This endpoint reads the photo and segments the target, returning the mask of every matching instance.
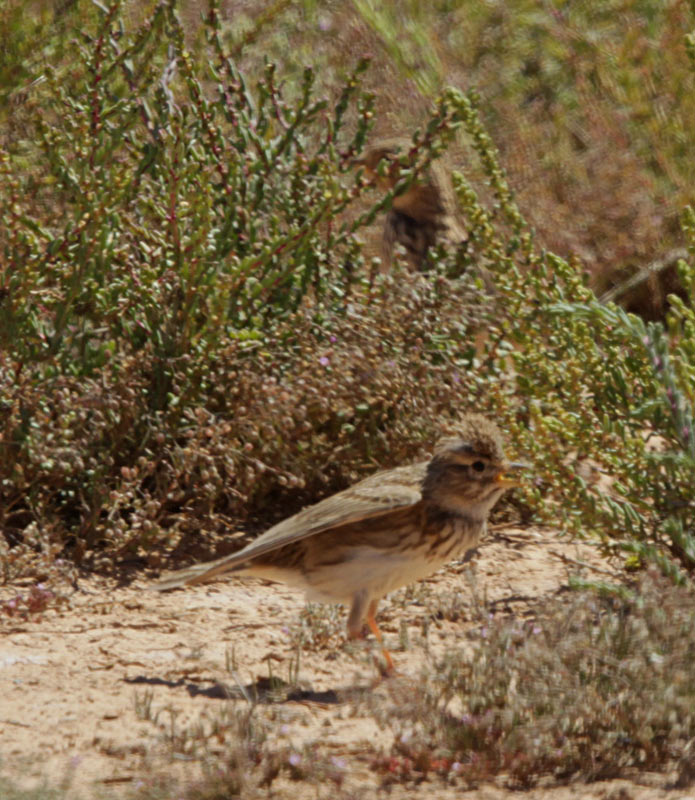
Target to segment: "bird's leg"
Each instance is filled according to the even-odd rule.
[[[376,609],[377,611],[378,600],[372,600],[369,604],[367,616],[367,622],[370,629],[375,636],[381,647],[383,656],[386,662],[386,674],[390,674],[394,672],[395,668],[389,651],[384,646],[381,632],[379,629],[375,619]]]
[[[394,672],[395,668],[390,654],[383,645],[383,638],[375,619],[378,600],[370,599],[366,591],[362,590],[354,594],[347,625],[349,638],[363,638],[363,626],[365,619],[369,628],[376,638],[381,647],[386,664],[386,675]]]
[[[358,639],[363,637],[363,628],[364,620],[368,612],[367,610],[369,601],[369,597],[366,590],[360,590],[353,595],[352,603],[347,623],[348,635],[350,639]]]

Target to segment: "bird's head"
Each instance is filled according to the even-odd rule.
[[[480,519],[485,519],[490,510],[506,490],[521,485],[520,481],[509,477],[507,473],[523,468],[524,464],[507,462],[504,455],[501,435],[495,423],[478,414],[464,416],[455,433],[440,441],[429,464],[423,484],[423,498],[453,512]]]

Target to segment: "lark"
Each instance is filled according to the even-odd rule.
[[[455,247],[466,243],[468,237],[458,218],[455,197],[449,174],[440,161],[432,161],[425,175],[416,180],[404,193],[394,197],[391,207],[386,216],[382,240],[382,251],[385,264],[390,266],[396,245],[400,245],[405,249],[407,260],[413,269],[423,271],[427,265],[427,254],[430,248],[438,244]],[[405,139],[395,138],[380,141],[367,148],[364,155],[352,162],[357,166],[363,166],[368,176],[374,178],[378,187],[384,191],[392,190],[400,178],[400,162],[413,148],[413,143]],[[384,161],[388,162],[384,170],[378,166]]]
[[[455,435],[440,441],[430,460],[379,472],[273,526],[242,550],[212,562],[199,564],[164,577],[156,587],[161,591],[229,576],[255,576],[303,588],[309,600],[349,605],[347,627],[350,638],[361,638],[366,624],[381,644],[389,673],[394,663],[385,648],[375,619],[378,602],[388,593],[432,574],[441,566],[476,547],[484,533],[489,512],[506,490],[521,484],[507,476],[508,471],[524,466],[505,460],[500,432],[492,422],[479,414],[464,416]]]

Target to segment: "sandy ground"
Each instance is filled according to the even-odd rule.
[[[150,591],[145,580],[122,586],[100,578],[81,579],[68,608],[54,609],[27,621],[14,618],[0,619],[0,775],[23,787],[63,785],[69,798],[125,797],[159,770],[180,769],[183,777],[196,776],[196,760],[171,766],[171,742],[186,732],[258,701],[257,715],[272,721],[276,737],[299,754],[304,746],[319,742],[323,752],[335,753],[337,767],[345,772],[341,790],[355,797],[382,796],[381,778],[359,754],[378,746],[388,755],[394,733],[387,727],[381,728],[368,708],[375,697],[394,703],[401,691],[413,691],[423,668],[448,648],[466,646],[466,631],[474,622],[476,605],[485,597],[488,612],[523,616],[537,599],[562,590],[571,574],[602,577],[596,570],[611,570],[590,544],[567,542],[544,530],[510,528],[493,532],[468,564],[452,564],[418,585],[397,592],[381,604],[378,619],[399,671],[395,677],[379,681],[373,655],[379,652],[373,641],[345,643],[345,609],[315,606],[307,612],[302,594],[280,585],[253,580],[220,583],[162,594]],[[539,788],[524,793],[530,798],[592,797],[619,800],[665,797],[695,799],[695,791],[669,790],[667,776],[647,775],[631,780]],[[320,789],[278,779],[262,795],[274,797],[337,797],[335,788]],[[484,786],[471,793],[438,783],[436,797],[506,798],[512,793],[501,787]],[[281,701],[266,692],[271,674],[298,687]],[[460,609],[456,622],[441,619],[441,609]],[[390,786],[390,797],[409,796],[412,788]],[[18,593],[16,586],[0,589],[0,601]],[[304,643],[297,673],[297,641],[303,635]]]

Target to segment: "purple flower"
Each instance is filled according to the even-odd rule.
[[[301,763],[301,757],[298,753],[293,753],[289,756],[288,760],[291,766],[296,767]]]
[[[319,359],[319,363],[323,366],[328,366],[330,362],[328,358],[324,356]]]

